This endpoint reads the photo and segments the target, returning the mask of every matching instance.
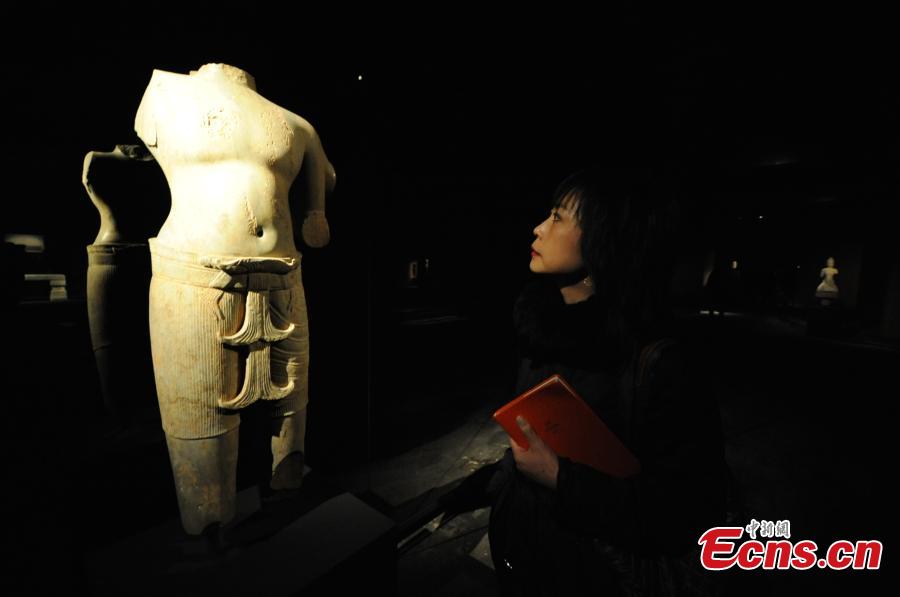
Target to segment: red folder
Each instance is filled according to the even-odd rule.
[[[528,448],[528,442],[516,422],[516,417],[520,415],[526,419],[539,437],[557,454],[590,466],[609,475],[624,478],[640,472],[640,462],[560,375],[554,375],[522,394],[496,411],[493,417],[519,445]]]

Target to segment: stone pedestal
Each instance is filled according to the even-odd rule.
[[[372,595],[391,595],[396,593],[396,552],[394,522],[350,493],[342,493],[326,500],[292,521],[279,520],[283,515],[263,509],[237,526],[213,549],[200,548],[216,540],[205,537],[188,537],[181,533],[176,520],[135,537],[86,556],[86,568],[91,594],[102,595],[148,594],[183,595],[209,594],[224,597],[232,595],[333,595],[356,594],[361,586]]]

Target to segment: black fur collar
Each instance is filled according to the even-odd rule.
[[[581,368],[596,369],[602,366],[605,345],[602,314],[597,297],[593,296],[584,301],[572,304],[565,304],[558,288],[548,276],[538,276],[527,283],[515,303],[513,315],[520,352],[535,361],[558,362]]]

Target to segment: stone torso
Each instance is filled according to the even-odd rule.
[[[250,87],[222,76],[185,75],[156,70],[144,95],[135,122],[135,129],[162,168],[170,187],[172,198],[172,208],[157,237],[162,244],[189,252],[249,256],[282,256],[296,254],[288,198],[289,189],[299,171],[311,128],[307,122],[264,98]]]
[[[824,278],[820,286],[823,288],[836,289],[835,276],[838,272],[837,268],[829,267],[824,267],[820,273],[820,277]]]

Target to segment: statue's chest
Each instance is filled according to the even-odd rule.
[[[299,167],[299,152],[295,147],[295,136],[281,108],[256,95],[232,96],[220,93],[173,93],[163,96],[156,115],[157,151],[180,163],[234,160],[261,162],[271,167],[295,172]]]

